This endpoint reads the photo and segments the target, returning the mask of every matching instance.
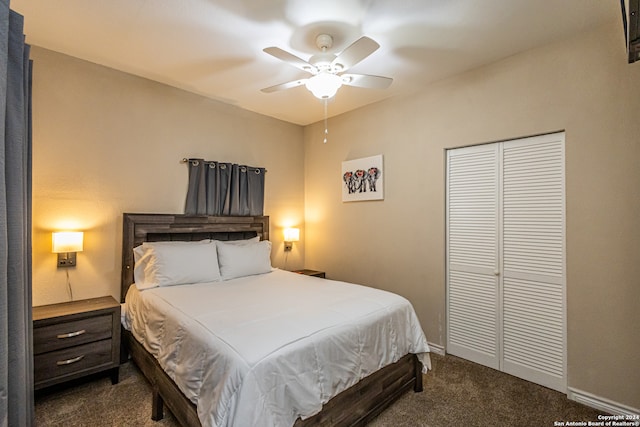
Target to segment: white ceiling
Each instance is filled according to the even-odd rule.
[[[392,96],[417,90],[436,80],[495,61],[620,17],[620,0],[45,0],[13,0],[10,7],[25,16],[25,31],[28,43],[137,75],[296,124],[306,125],[323,119],[324,107],[304,86],[269,94],[261,92],[262,88],[305,77],[305,73],[263,52],[264,47],[277,46],[306,60],[317,51],[312,41],[318,33],[327,32],[335,37],[333,52],[339,52],[364,34],[382,45],[376,52],[352,68],[349,72],[393,77],[394,83],[386,90],[342,87],[328,108],[330,117]]]

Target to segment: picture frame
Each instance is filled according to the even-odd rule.
[[[342,162],[342,201],[346,202],[379,200],[384,200],[384,184],[383,155],[376,155],[374,156],[345,161]]]

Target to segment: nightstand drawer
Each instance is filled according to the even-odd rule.
[[[33,332],[34,350],[34,354],[38,354],[95,341],[111,338],[113,326],[113,319],[111,314],[107,314],[98,316],[55,324],[47,326],[34,328]]]
[[[56,351],[46,353],[35,356],[34,363],[34,378],[36,384],[51,378],[59,378],[71,374],[77,374],[89,369],[101,367],[103,365],[112,365],[112,339],[106,339],[104,340]]]

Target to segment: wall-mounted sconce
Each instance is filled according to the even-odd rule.
[[[71,267],[76,265],[76,252],[79,252],[83,250],[83,232],[54,232],[52,235],[52,252],[58,254],[57,267]]]
[[[284,250],[286,251],[290,251],[292,250],[293,242],[295,242],[299,241],[299,229],[297,228],[285,228],[284,231]]]

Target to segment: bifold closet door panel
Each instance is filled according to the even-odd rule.
[[[499,269],[498,260],[499,251],[498,238],[499,217],[497,208],[499,187],[498,172],[499,153],[496,146],[488,145],[448,151],[447,164],[447,283],[447,352],[498,369],[499,365],[499,310],[498,276],[494,273]]]
[[[506,142],[503,146],[502,212],[503,234],[502,245],[503,340],[502,357],[503,371],[560,391],[565,391],[565,347],[565,269],[564,134],[555,134],[529,138],[523,141]]]

